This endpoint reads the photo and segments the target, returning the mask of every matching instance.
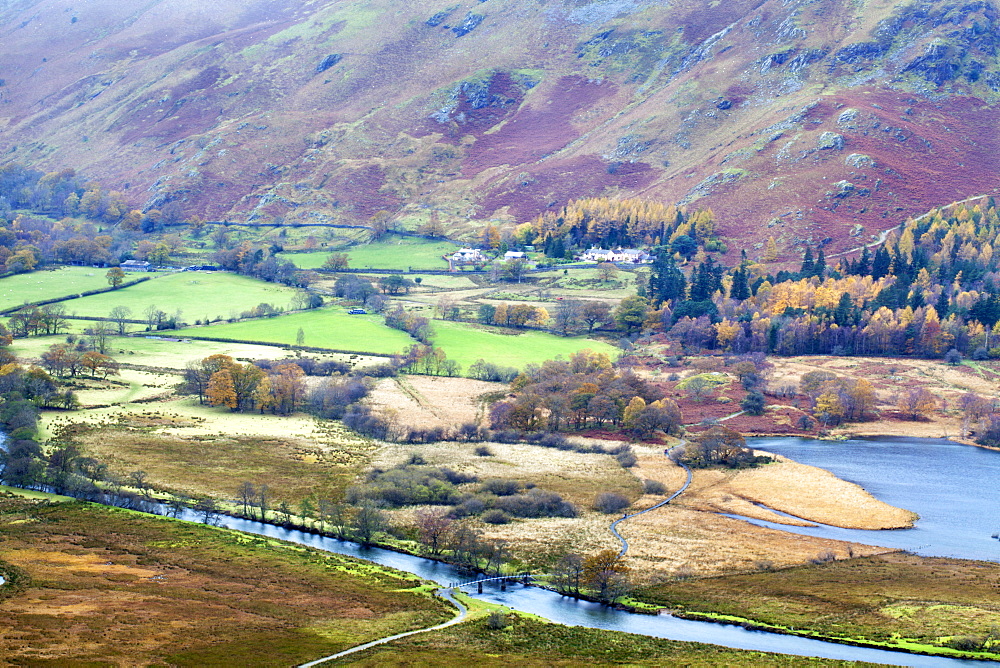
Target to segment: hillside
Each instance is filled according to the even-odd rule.
[[[634,196],[714,208],[721,236],[751,253],[773,234],[787,258],[800,253],[801,244],[828,241],[827,254],[852,247],[910,215],[971,195],[997,192],[1000,77],[998,10],[994,1],[897,3],[880,0],[729,0],[725,2],[622,0],[529,2],[524,0],[317,1],[151,0],[140,5],[103,0],[19,0],[0,7],[0,156],[44,169],[73,167],[123,192],[133,205],[151,207],[174,201],[209,220],[362,224],[383,208],[411,229],[434,217],[453,235],[470,234],[488,221],[521,222],[582,196]]]

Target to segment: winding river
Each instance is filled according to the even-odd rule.
[[[922,514],[915,529],[886,532],[853,532],[846,540],[911,549],[922,554],[999,560],[1000,543],[989,536],[997,530],[984,528],[1000,520],[990,491],[999,478],[1000,454],[944,441],[908,440],[828,442],[784,439],[755,439],[752,444],[829,470],[862,486],[885,501]],[[572,599],[541,588],[510,585],[505,591],[488,586],[481,598],[568,625],[628,632],[676,640],[701,642],[742,649],[907,666],[999,666],[995,662],[965,660],[908,654],[744,629],[740,626],[683,620],[667,615],[656,616],[627,613],[598,604]],[[247,520],[223,516],[221,526],[374,561],[443,584],[465,580],[468,573],[439,562]],[[832,537],[841,530],[829,526],[808,530]],[[200,521],[190,510],[181,519]]]

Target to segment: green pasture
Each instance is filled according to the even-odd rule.
[[[120,363],[183,370],[188,362],[202,359],[214,354],[225,354],[238,359],[274,359],[288,357],[288,351],[280,347],[272,346],[196,340],[170,341],[163,337],[174,338],[174,333],[164,331],[152,339],[144,336],[126,337],[108,337],[107,353]],[[21,359],[36,359],[53,344],[65,342],[65,335],[16,339],[9,350]]]
[[[447,269],[447,262],[441,257],[445,254],[454,252],[458,248],[455,244],[445,241],[434,241],[410,237],[399,237],[390,235],[379,241],[353,246],[346,250],[350,269],[393,269],[408,270]],[[329,251],[302,253],[289,253],[280,255],[302,269],[315,269],[321,267],[332,252]]]
[[[10,276],[0,280],[0,309],[12,308],[25,303],[34,302],[76,294],[85,291],[110,287],[106,275],[108,269],[96,269],[92,267],[61,267],[54,270],[44,270]]]
[[[349,315],[343,306],[288,314],[278,317],[182,329],[169,335],[237,339],[287,345],[295,345],[299,328],[303,329],[305,346],[387,354],[401,352],[415,342],[409,335],[384,325],[380,316],[372,315]]]
[[[289,308],[296,289],[225,272],[179,272],[170,274],[141,274],[155,277],[150,280],[127,288],[76,299],[65,302],[67,313],[81,316],[106,317],[115,306],[126,306],[132,310],[131,318],[140,320],[144,318],[143,312],[152,305],[172,316],[180,312],[180,319],[185,322],[200,320],[233,318],[261,303],[266,303],[285,309]]]
[[[562,337],[548,333],[530,330],[517,333],[503,333],[493,327],[489,329],[470,324],[436,320],[433,324],[433,344],[443,349],[449,358],[459,362],[463,370],[480,358],[500,365],[520,368],[529,363],[539,363],[558,356],[567,357],[574,352],[585,349],[606,353],[613,358],[617,356],[618,349],[604,342],[584,337]]]

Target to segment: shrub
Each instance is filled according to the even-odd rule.
[[[661,495],[666,493],[667,489],[665,485],[661,482],[647,479],[643,481],[644,492],[648,494],[654,494]]]
[[[503,511],[498,509],[493,509],[487,511],[482,514],[481,518],[483,522],[494,525],[501,525],[508,524],[512,518]]]
[[[474,452],[476,456],[485,457],[492,456],[494,454],[488,446],[483,445],[475,448]]]
[[[492,630],[502,630],[508,625],[508,617],[506,612],[502,610],[492,610],[489,615],[486,622],[488,628]]]
[[[766,403],[764,396],[760,391],[755,390],[748,393],[741,402],[741,407],[748,415],[757,416],[763,415],[765,411]]]
[[[460,503],[453,508],[452,513],[455,517],[464,517],[472,515],[477,515],[483,512],[487,508],[485,503],[481,498],[470,495],[463,498]]]
[[[619,464],[624,468],[631,468],[637,464],[637,458],[630,446],[626,449],[615,455],[615,457]]]
[[[482,491],[488,493],[498,496],[510,496],[516,494],[521,491],[522,487],[521,483],[515,480],[501,479],[491,479],[482,484]]]
[[[562,499],[559,494],[535,488],[521,494],[498,498],[495,505],[500,509],[515,517],[577,517],[576,507]]]
[[[547,433],[539,440],[538,444],[543,447],[558,448],[556,449],[565,450],[572,449],[565,436],[555,433]]]
[[[628,499],[620,494],[609,492],[602,492],[594,499],[593,508],[598,511],[607,514],[612,514],[617,513],[631,505]]]
[[[967,636],[956,636],[951,638],[945,642],[946,646],[953,649],[963,651],[979,651],[982,647],[983,641],[978,637],[965,635]]]

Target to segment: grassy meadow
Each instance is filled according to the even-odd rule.
[[[1000,627],[1000,612],[996,607],[996,583],[1000,574],[1000,563],[924,558],[904,553],[890,553],[863,558],[847,559],[768,572],[726,576],[679,582],[665,582],[641,591],[637,597],[644,601],[738,622],[745,619],[783,629],[805,629],[829,637],[849,637],[874,643],[897,644],[917,650],[941,652],[940,645],[955,636],[987,636]]]
[[[364,651],[352,657],[351,665],[368,668],[387,666],[431,666],[463,668],[470,664],[470,655],[475,655],[475,666],[503,668],[510,666],[681,666],[707,668],[726,666],[734,668],[791,667],[806,665],[818,667],[867,665],[830,659],[808,658],[733,649],[697,643],[675,641],[619,632],[564,626],[519,613],[508,613],[506,629],[491,629],[483,617],[436,632],[408,637]]]
[[[515,333],[511,330],[502,330],[464,323],[445,321],[434,321],[432,340],[434,345],[445,350],[449,358],[458,361],[462,366],[463,370],[480,358],[505,366],[521,368],[526,364],[537,363],[560,356],[565,357],[579,350],[589,349],[616,357],[618,350],[613,346],[604,342],[584,337],[563,337],[543,332],[528,330]]]
[[[106,317],[115,306],[126,306],[131,309],[133,319],[143,319],[145,309],[152,305],[172,316],[179,312],[181,321],[189,321],[237,317],[243,312],[263,303],[287,309],[296,293],[295,289],[226,272],[180,272],[169,274],[143,274],[153,279],[127,288],[66,301],[66,313],[82,316]]]
[[[379,241],[353,246],[344,252],[348,255],[349,269],[389,269],[412,270],[447,269],[447,262],[441,257],[458,249],[456,244],[445,241],[434,241],[412,237],[399,237],[390,235]],[[332,251],[316,251],[301,253],[287,253],[281,256],[303,269],[315,269],[321,267],[330,255]]]
[[[296,344],[299,328],[305,333],[303,345],[307,346],[383,354],[401,352],[415,342],[407,333],[384,326],[380,315],[349,315],[344,307],[336,306],[269,318],[183,329],[170,334],[180,336],[195,336],[209,338],[226,338],[257,341],[282,345],[292,345]]]
[[[0,654],[9,665],[234,665],[279,666],[296,665],[380,637],[437,623],[454,615],[446,605],[422,594],[422,584],[415,577],[354,559],[235,532],[79,502],[52,504],[24,498],[0,496],[0,524],[5,538],[0,569],[13,583],[0,590],[0,628]]]
[[[106,277],[107,270],[90,267],[60,267],[53,270],[44,270],[10,276],[0,279],[0,309],[12,308],[25,303],[52,299],[80,293],[86,291],[110,287]],[[126,279],[135,279],[133,275]]]

